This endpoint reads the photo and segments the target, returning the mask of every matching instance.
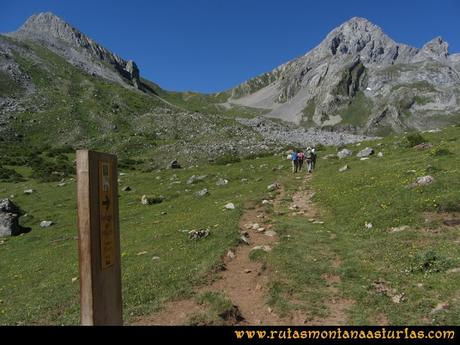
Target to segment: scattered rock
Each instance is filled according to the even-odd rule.
[[[352,151],[347,149],[343,149],[337,153],[337,157],[341,159],[349,157],[352,155]]]
[[[383,152],[378,152],[377,156],[379,157],[383,157],[384,156]]]
[[[171,169],[181,169],[181,166],[177,160],[174,160],[170,162],[168,166]]]
[[[13,236],[17,236],[31,231],[31,228],[23,227],[19,225],[19,217],[23,214],[22,210],[9,199],[0,199],[0,237]]]
[[[188,184],[192,184],[203,181],[205,178],[206,180],[207,175],[198,176],[192,175],[187,181],[186,183]]]
[[[394,303],[399,304],[404,298],[405,294],[403,293],[399,294],[397,294],[392,296],[391,298]]]
[[[240,242],[240,243],[248,245],[250,245],[250,241],[249,238],[243,235],[244,236],[241,236],[239,240]]]
[[[433,181],[434,183],[434,177],[430,175],[426,175],[428,176],[424,176],[417,178],[416,184],[417,183],[419,185],[427,185],[432,183]]]
[[[336,158],[338,156],[334,154],[328,154],[323,157],[321,158],[325,160]]]
[[[204,196],[209,194],[209,192],[207,188],[205,188],[195,193],[196,196],[199,197],[204,197]]]
[[[72,283],[76,282],[78,279],[78,277],[74,277],[71,279]]]
[[[430,149],[434,146],[432,144],[428,143],[420,143],[422,144],[415,145],[413,148],[417,150],[425,150]]]
[[[460,273],[460,267],[458,267],[456,268],[450,269],[446,272],[449,273]]]
[[[264,232],[264,235],[271,237],[273,237],[277,235],[278,234],[274,231],[272,230],[268,230]]]
[[[449,303],[445,302],[443,303],[438,303],[436,307],[431,310],[431,313],[435,313],[449,309]]]
[[[390,228],[390,232],[394,233],[395,232],[399,232],[404,231],[409,229],[410,227],[406,225],[401,225],[403,226],[395,227]]]
[[[267,185],[267,190],[270,192],[274,191],[280,188],[280,184],[276,183],[274,183],[272,184],[268,186]]]
[[[240,181],[243,183],[248,182],[248,179],[244,178],[243,177]]]
[[[140,256],[147,254],[149,252],[145,251],[140,251],[142,252],[139,252],[135,255]]]
[[[189,240],[197,240],[208,237],[210,235],[210,231],[206,229],[201,229],[203,230],[193,230],[189,232]]]
[[[131,190],[130,186],[124,186],[126,187],[122,187],[124,188],[121,190],[126,192],[127,191],[131,191]]]
[[[364,161],[370,159],[368,157],[364,157],[359,159],[362,161]]]
[[[152,259],[152,261],[160,260],[160,257],[158,256],[153,256]]]
[[[27,195],[29,195],[33,193],[35,191],[32,189],[27,189],[26,191],[25,189],[23,193]]]
[[[54,225],[53,221],[47,221],[45,220],[40,222],[40,227],[43,228],[47,228],[53,225]]]
[[[269,252],[273,249],[270,246],[266,245],[259,245],[261,246],[256,246],[251,249],[251,251],[256,250],[263,250],[265,252]]]
[[[223,186],[228,184],[228,180],[220,178],[216,183],[217,186]]]
[[[254,223],[253,225],[252,223],[251,229],[256,230],[260,227],[258,223]]]
[[[324,224],[324,221],[321,221],[315,220],[311,223],[316,224]]]
[[[266,205],[271,203],[270,202],[269,200],[262,200],[262,205]]]
[[[159,196],[159,197],[143,195],[141,199],[141,204],[144,205],[149,205],[162,203],[165,199],[165,197],[163,196]]]
[[[460,219],[447,219],[449,220],[444,220],[443,223],[444,225],[449,226],[455,226],[460,225]]]
[[[64,182],[59,183],[57,185],[58,187],[62,187],[66,186],[66,183]]]
[[[360,151],[356,156],[360,158],[363,157],[368,157],[373,154],[374,154],[374,150],[372,148],[366,147],[366,148]]]
[[[232,203],[228,203],[223,207],[228,210],[231,210],[235,209],[235,205]]]
[[[434,182],[434,177],[430,175],[425,176],[419,177],[418,177],[416,181],[406,186],[406,188],[410,188],[408,189],[414,188],[418,186],[423,186],[428,185]]]
[[[347,165],[345,165],[338,170],[340,172],[346,172],[344,171],[349,170],[349,166]]]
[[[249,269],[245,269],[244,272],[245,273],[250,273],[253,271]]]
[[[367,229],[371,229],[373,227],[372,223],[368,222],[370,223],[366,222],[365,221],[365,226]]]
[[[236,256],[236,254],[231,250],[230,249],[227,253],[227,257],[231,259],[234,259]]]
[[[373,282],[374,289],[379,293],[383,294],[391,298],[393,302],[398,304],[404,300],[405,293],[399,293],[393,288],[391,288],[389,283],[380,277],[379,279]]]

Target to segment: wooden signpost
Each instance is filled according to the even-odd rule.
[[[77,150],[77,184],[78,232],[80,285],[81,325],[122,325],[122,304],[121,281],[120,248],[119,220],[118,211],[118,187],[117,158],[113,155],[84,150]]]

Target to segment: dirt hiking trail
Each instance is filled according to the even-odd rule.
[[[290,317],[282,317],[276,314],[266,303],[270,278],[273,272],[260,261],[250,259],[250,251],[257,250],[271,251],[279,242],[278,234],[273,230],[270,221],[270,216],[265,210],[263,203],[272,203],[275,212],[281,211],[285,196],[284,187],[279,184],[275,199],[263,202],[254,207],[248,208],[239,221],[240,236],[243,238],[238,246],[230,250],[223,260],[222,270],[218,274],[218,278],[206,285],[195,288],[194,293],[199,294],[206,292],[218,292],[229,298],[233,304],[233,309],[225,315],[220,315],[226,325],[299,325],[340,324],[346,324],[346,309],[352,305],[353,301],[342,299],[337,286],[340,282],[340,277],[335,275],[323,275],[330,297],[325,306],[329,311],[329,316],[322,319],[316,318],[307,320],[307,312],[294,311]],[[166,304],[164,309],[154,314],[142,317],[132,323],[139,325],[182,325],[189,324],[192,316],[205,311],[207,306],[198,304],[194,299],[190,298],[185,300],[173,301]],[[296,176],[297,180],[301,181],[299,189],[292,194],[292,203],[289,207],[290,216],[300,216],[309,219],[305,221],[314,221],[318,214],[311,200],[314,194],[309,185],[311,175]],[[333,268],[337,269],[340,265],[340,257],[330,263]]]

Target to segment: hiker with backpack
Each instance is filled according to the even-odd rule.
[[[308,147],[305,154],[305,159],[307,163],[307,171],[308,173],[312,173],[313,169],[314,162],[313,164],[314,158],[314,152],[311,147]]]
[[[301,172],[302,170],[303,165],[305,156],[304,152],[301,150],[299,150],[297,154],[298,167],[298,171]]]
[[[290,152],[290,157],[292,164],[292,171],[293,173],[297,173],[298,169],[298,163],[297,154],[297,150],[293,149],[291,153]]]
[[[316,161],[317,158],[316,149],[313,147],[311,151],[312,151],[312,172],[315,169]]]

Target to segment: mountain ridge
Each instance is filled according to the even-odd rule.
[[[141,89],[140,73],[137,64],[132,60],[126,60],[104,47],[59,17],[50,12],[43,12],[30,16],[26,21],[17,31],[7,34],[8,36],[20,39],[30,39],[38,42],[83,70],[90,74],[97,75],[125,86]]]
[[[376,119],[385,119],[383,132],[390,130],[399,132],[409,129],[423,129],[443,124],[439,121],[413,116],[420,109],[403,106],[400,110],[400,97],[394,92],[384,89],[391,84],[390,88],[416,83],[424,82],[436,89],[438,95],[415,92],[409,97],[416,99],[422,97],[434,99],[434,102],[426,102],[424,112],[429,113],[427,103],[434,103],[430,115],[440,110],[440,105],[447,99],[449,112],[460,113],[460,84],[458,58],[457,54],[449,55],[448,44],[438,37],[429,41],[420,49],[396,42],[386,35],[380,27],[361,17],[353,17],[330,32],[322,42],[305,54],[281,65],[270,71],[249,80],[230,90],[231,96],[227,101],[228,105],[236,104],[269,110],[266,116],[281,119],[299,124],[305,123],[309,126],[337,126],[360,132],[378,132]],[[359,116],[366,121],[355,124],[356,120],[344,118],[344,114],[357,97],[373,106],[368,105],[367,113]],[[404,112],[411,112],[410,120],[401,120]],[[384,93],[374,94],[368,92],[377,89],[382,89]],[[425,70],[426,66],[433,70],[428,75]],[[455,92],[448,89],[455,85]],[[403,70],[412,69],[411,74]],[[381,102],[382,95],[385,101]],[[382,71],[387,73],[382,76]]]

